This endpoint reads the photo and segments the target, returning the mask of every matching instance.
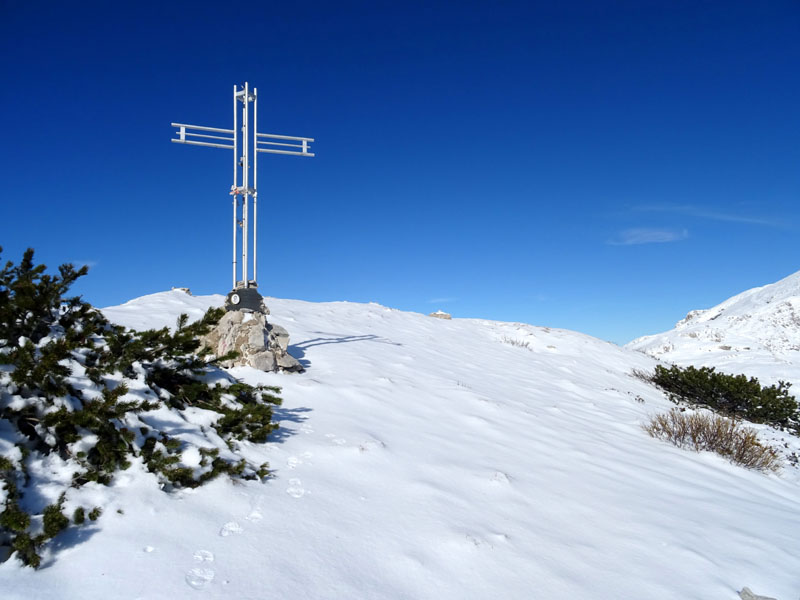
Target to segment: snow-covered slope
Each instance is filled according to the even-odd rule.
[[[774,383],[779,379],[793,382],[796,393],[800,388],[800,271],[775,283],[743,292],[710,309],[692,311],[670,331],[637,339],[629,343],[627,347],[679,365],[714,366],[723,372],[742,373],[757,377],[764,382]]]
[[[97,524],[66,534],[54,559],[37,572],[9,560],[0,566],[0,596],[4,599],[184,598],[287,599],[562,599],[734,600],[742,586],[782,599],[796,599],[800,591],[799,471],[789,468],[775,476],[737,468],[716,455],[687,452],[648,437],[639,426],[648,416],[671,406],[658,391],[630,375],[632,369],[652,369],[655,359],[578,333],[519,324],[462,319],[442,320],[372,304],[322,303],[268,299],[273,319],[292,333],[290,351],[308,367],[302,375],[265,374],[245,367],[233,371],[246,382],[282,385],[281,431],[267,445],[249,449],[268,458],[277,476],[265,483],[217,480],[197,490],[168,494],[158,490],[153,478],[132,466],[97,500],[107,507]],[[175,290],[145,297],[105,311],[112,320],[137,327],[171,325],[180,313],[220,304],[222,296],[194,298]],[[762,436],[776,435],[762,426]]]

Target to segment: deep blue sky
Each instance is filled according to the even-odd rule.
[[[172,121],[231,128],[231,89],[246,80],[259,87],[259,131],[316,137],[314,159],[260,155],[259,284],[265,295],[312,300],[374,301],[401,309],[524,322],[577,330],[619,343],[669,328],[690,309],[707,307],[747,288],[773,282],[800,269],[797,244],[800,221],[800,2],[788,1],[395,2],[71,3],[0,0],[0,124],[2,128],[0,231],[3,259],[17,260],[27,246],[52,268],[63,262],[86,262],[93,268],[75,290],[100,307],[176,286],[189,286],[194,293],[226,293],[230,287],[230,151],[171,145]]]

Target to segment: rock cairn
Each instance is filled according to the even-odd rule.
[[[249,366],[264,371],[303,372],[304,368],[295,358],[288,354],[289,334],[282,326],[267,322],[269,311],[262,302],[259,310],[244,309],[228,310],[212,331],[202,338],[204,345],[210,348],[217,356],[221,356],[233,350],[240,356],[232,360],[223,362],[221,366],[225,367],[240,366]]]

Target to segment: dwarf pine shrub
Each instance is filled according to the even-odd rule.
[[[503,343],[517,347],[531,349],[529,340],[521,340],[514,338],[510,338],[505,335],[502,339]]]
[[[199,321],[192,323],[182,314],[173,332],[167,328],[137,332],[109,323],[98,310],[76,297],[65,297],[67,290],[88,269],[62,265],[57,275],[46,274],[44,265],[34,265],[33,250],[27,250],[18,266],[9,261],[0,271],[0,432],[0,546],[9,546],[23,563],[37,568],[42,547],[67,527],[99,519],[103,508],[76,506],[79,488],[89,482],[109,485],[118,471],[129,468],[135,459],[156,475],[165,491],[180,487],[196,487],[223,473],[235,478],[256,479],[269,476],[268,464],[252,465],[237,453],[241,441],[262,443],[277,428],[271,408],[280,403],[279,388],[241,384],[215,366],[232,356],[211,358],[198,340],[224,315],[224,309],[210,309]],[[71,485],[52,503],[40,509],[25,500],[40,482],[28,472],[29,463],[55,454],[73,474]],[[192,411],[211,411],[214,415],[204,446],[186,440],[147,416],[163,410],[179,413],[185,422]],[[194,445],[201,457],[199,466],[183,464],[183,453]],[[71,520],[65,512],[65,504],[70,504]]]
[[[767,387],[761,386],[757,378],[743,375],[732,375],[716,372],[714,368],[705,367],[697,368],[691,366],[684,368],[672,365],[670,369],[658,364],[649,380],[665,390],[673,402],[683,401],[693,405],[705,406],[733,417],[745,419],[757,423],[764,423],[797,430],[800,423],[797,400],[787,392],[791,384],[781,381],[776,385]]]
[[[678,409],[673,409],[667,413],[656,415],[642,427],[653,437],[667,441],[681,448],[686,448],[698,451],[712,451],[728,459],[735,464],[760,471],[776,471],[780,469],[781,461],[777,452],[759,441],[755,430],[742,426],[733,420],[716,414],[684,412]]]

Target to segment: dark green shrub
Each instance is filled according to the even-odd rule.
[[[209,360],[209,350],[201,348],[199,339],[224,315],[224,309],[210,309],[201,320],[190,324],[183,314],[172,332],[168,328],[138,332],[110,324],[101,313],[77,297],[63,298],[72,283],[88,271],[65,265],[59,268],[59,275],[47,275],[43,265],[34,266],[32,249],[27,250],[18,266],[8,262],[0,271],[0,389],[0,398],[15,400],[0,404],[0,421],[6,422],[18,453],[0,458],[0,546],[9,545],[26,565],[39,566],[41,547],[71,524],[62,509],[68,495],[88,482],[110,483],[118,471],[129,468],[133,457],[141,457],[148,470],[156,474],[166,492],[176,487],[195,487],[223,473],[235,478],[256,479],[270,475],[268,465],[251,464],[236,453],[239,441],[264,442],[276,426],[271,408],[281,402],[274,387],[254,387],[236,381],[214,366],[230,356]],[[213,411],[220,414],[211,426],[226,445],[217,448],[209,436],[207,447],[198,447],[202,459],[198,468],[180,463],[189,443],[148,421],[148,412],[160,409],[183,412],[191,408]],[[74,470],[71,487],[63,492],[57,501],[36,513],[27,511],[21,499],[39,483],[25,469],[29,457],[38,458],[54,452]],[[76,508],[71,522],[76,525],[86,523],[86,510]],[[100,517],[100,506],[87,513],[91,522]],[[80,390],[72,385],[82,375]]]
[[[762,387],[757,378],[740,375],[732,375],[716,372],[714,368],[704,367],[698,369],[691,366],[684,368],[672,365],[669,369],[658,364],[650,380],[667,392],[673,402],[683,401],[695,405],[706,406],[731,416],[745,419],[753,422],[795,428],[798,422],[798,406],[796,400],[787,393],[791,384],[781,381],[777,385]]]
[[[65,493],[62,493],[57,503],[48,506],[43,510],[44,539],[52,538],[64,529],[69,525],[69,520],[62,512],[63,504],[65,500]]]

